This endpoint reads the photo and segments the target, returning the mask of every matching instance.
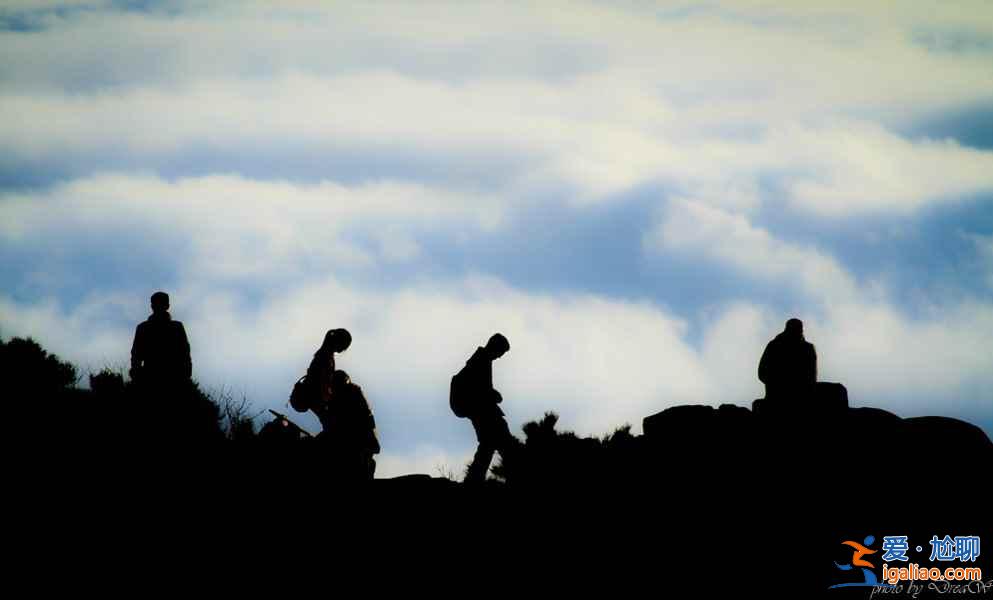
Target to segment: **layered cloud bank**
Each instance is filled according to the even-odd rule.
[[[447,379],[491,332],[503,331],[513,346],[495,372],[514,425],[556,409],[564,426],[599,434],[673,404],[747,402],[762,394],[754,369],[763,346],[791,315],[801,317],[820,353],[821,378],[846,383],[854,403],[881,406],[903,415],[942,414],[966,418],[993,432],[988,390],[993,386],[993,245],[993,141],[989,101],[993,96],[993,13],[986,3],[902,3],[897,7],[782,6],[761,2],[619,7],[594,3],[497,8],[464,3],[413,5],[165,3],[139,9],[95,2],[11,5],[0,13],[0,335],[29,335],[87,368],[123,364],[152,290],[167,289],[193,341],[196,376],[208,386],[227,386],[263,407],[279,408],[328,327],[346,326],[356,342],[340,362],[371,396],[384,441],[384,473],[461,467],[473,444],[471,428],[447,412]]]

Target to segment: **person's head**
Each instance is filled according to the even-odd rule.
[[[802,321],[796,318],[791,318],[786,323],[784,331],[789,337],[801,339],[803,338],[803,325]]]
[[[350,383],[351,383],[349,375],[343,370],[335,370],[331,379],[331,385],[333,390],[338,390],[343,388]]]
[[[345,351],[350,346],[352,339],[350,334],[346,329],[341,328],[330,330],[327,332],[322,345],[323,349],[338,353]]]
[[[501,358],[510,348],[509,342],[505,336],[499,333],[495,333],[489,340],[486,345],[486,348],[488,352],[493,359]]]
[[[170,306],[169,296],[166,292],[158,291],[152,295],[150,300],[153,313],[162,313],[168,311]]]

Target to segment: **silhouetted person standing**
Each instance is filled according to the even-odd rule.
[[[145,390],[174,391],[189,385],[192,372],[190,347],[184,325],[179,321],[173,320],[169,312],[169,295],[160,291],[151,295],[151,305],[152,313],[145,322],[139,323],[136,329],[131,354],[130,378]]]
[[[345,371],[336,370],[332,377],[330,402],[314,409],[322,425],[322,431],[317,438],[329,452],[333,474],[346,481],[371,480],[374,475],[376,464],[373,456],[380,452],[374,416],[361,388],[353,382]]]
[[[456,415],[470,418],[477,436],[478,448],[463,480],[468,484],[477,484],[485,481],[494,452],[500,452],[502,458],[506,461],[516,442],[510,431],[503,412],[498,405],[502,400],[502,395],[493,387],[492,362],[505,354],[510,348],[507,338],[498,332],[491,337],[485,347],[479,347],[452,380],[451,403]]]
[[[321,347],[316,351],[306,373],[306,380],[308,388],[308,393],[303,404],[292,404],[298,412],[305,412],[309,409],[313,410],[319,417],[321,412],[327,406],[331,399],[332,393],[332,380],[335,369],[335,354],[343,352],[349,348],[352,340],[351,334],[345,329],[341,328],[327,331]]]
[[[190,347],[185,329],[181,322],[173,320],[169,312],[169,295],[160,291],[151,296],[152,313],[147,320],[137,325],[131,352],[131,367],[129,372],[137,402],[132,406],[140,426],[134,430],[135,442],[152,444],[157,446],[173,442],[204,442],[212,428],[218,430],[216,420],[209,410],[204,412],[194,396]]]
[[[813,392],[817,377],[816,351],[814,346],[804,339],[802,321],[793,318],[787,321],[784,331],[777,335],[767,346],[761,358],[758,370],[758,378],[766,385],[766,399],[809,398]]]

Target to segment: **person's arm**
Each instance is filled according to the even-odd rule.
[[[309,383],[312,385],[316,385],[315,383],[319,375],[318,363],[318,359],[319,353],[315,353],[310,362],[305,373]]]
[[[178,329],[180,346],[180,350],[182,354],[184,374],[187,378],[192,378],[192,372],[191,349],[185,329],[182,323],[178,323]]]
[[[328,355],[320,348],[313,356],[306,372],[306,376],[310,385],[317,387],[329,385],[335,366],[333,354]]]
[[[129,375],[132,380],[136,379],[141,369],[144,352],[144,340],[143,323],[139,323],[136,328],[131,353],[131,366]]]
[[[493,382],[493,361],[487,359],[485,363],[485,376],[486,380],[485,384],[485,388],[496,405],[502,402],[502,395],[495,388]]]
[[[335,367],[334,353],[325,350],[321,347],[315,354],[306,372],[307,382],[312,394],[311,400],[312,404],[311,409],[319,418],[324,419],[331,399],[331,384]]]
[[[774,342],[770,342],[766,347],[761,357],[758,369],[758,379],[763,383],[768,383],[769,378],[770,358],[770,350]]]
[[[493,383],[493,362],[489,357],[480,362],[483,371],[484,383],[486,389],[491,390],[495,389]]]
[[[367,416],[366,426],[369,437],[369,449],[373,455],[381,452],[381,447],[379,443],[377,429],[374,417],[368,402],[360,391],[360,396],[364,410]]]

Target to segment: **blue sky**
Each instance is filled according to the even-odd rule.
[[[0,335],[29,335],[87,369],[126,364],[134,325],[146,316],[148,295],[163,288],[190,332],[198,380],[245,395],[259,408],[279,408],[328,327],[348,327],[356,343],[339,361],[372,399],[383,441],[382,474],[460,468],[473,450],[472,428],[447,411],[448,378],[490,333],[502,330],[513,346],[494,371],[513,427],[555,409],[568,429],[600,434],[677,403],[748,404],[763,393],[754,373],[760,351],[789,316],[800,316],[819,351],[821,378],[846,384],[852,404],[883,407],[904,416],[939,414],[965,418],[993,433],[993,352],[993,60],[993,10],[987,2],[910,2],[855,5],[745,1],[697,3],[438,3],[6,2],[0,14]]]

